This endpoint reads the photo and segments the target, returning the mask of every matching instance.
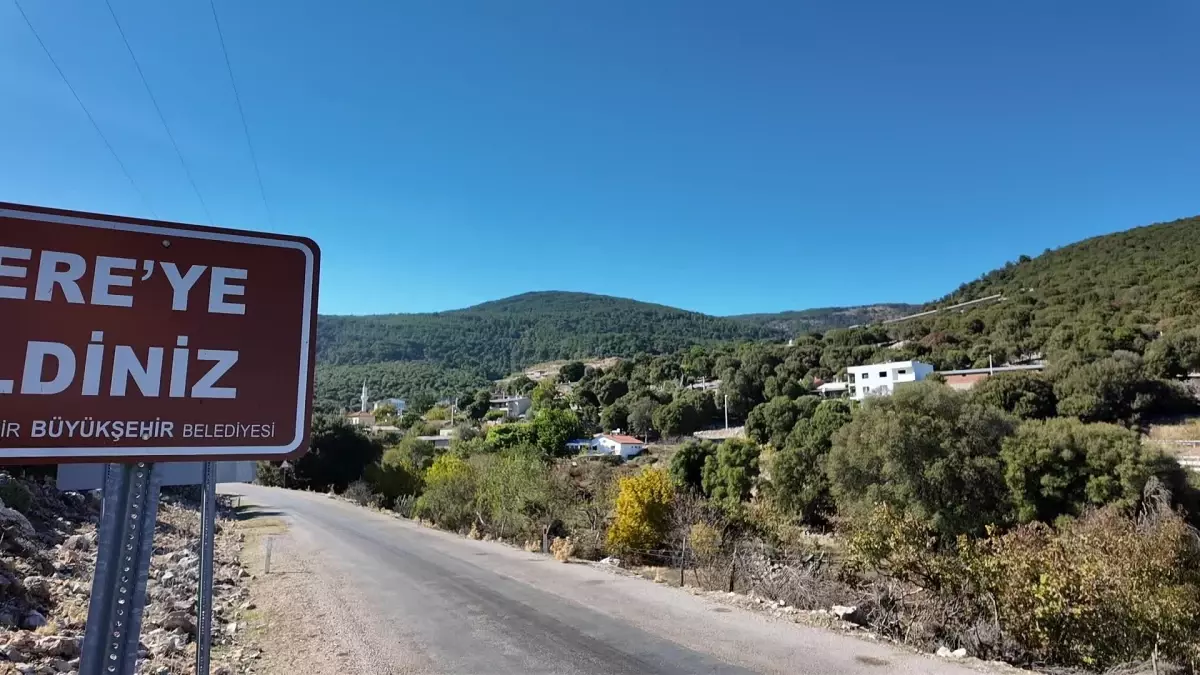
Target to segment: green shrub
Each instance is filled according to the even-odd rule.
[[[826,463],[831,490],[840,513],[851,516],[868,513],[877,503],[886,503],[924,523],[948,540],[959,533],[982,533],[989,524],[1008,521],[1010,510],[999,453],[1000,441],[1014,431],[1015,420],[1002,411],[970,402],[966,395],[939,384],[920,382],[898,389],[893,396],[871,398],[853,414],[852,420],[837,432]]]
[[[33,497],[29,489],[17,479],[6,473],[0,473],[0,501],[7,507],[26,514],[32,506]]]
[[[256,463],[256,472],[255,481],[260,485],[272,487],[285,487],[284,474],[281,464],[267,461],[260,461]]]
[[[716,453],[716,446],[710,441],[688,441],[681,446],[671,458],[670,462],[669,471],[672,480],[677,487],[699,490],[702,484],[703,469],[707,458]]]
[[[1043,419],[1054,416],[1057,403],[1052,383],[1036,372],[1019,372],[1001,373],[988,378],[977,384],[971,389],[970,395],[973,401],[1001,409],[1021,419]]]
[[[1005,477],[1018,520],[1022,522],[1041,521],[1049,524],[1062,515],[1078,515],[1090,506],[1099,506],[1112,503],[1126,510],[1136,504],[1152,471],[1153,456],[1144,449],[1137,433],[1112,424],[1085,424],[1076,419],[1057,418],[1022,423],[1015,434],[1003,440],[1001,455],[1005,465]]]
[[[1184,394],[1177,384],[1148,377],[1144,373],[1141,359],[1135,354],[1119,352],[1112,357],[1075,365],[1055,381],[1054,389],[1058,400],[1057,411],[1060,416],[1074,416],[1086,422],[1119,422],[1127,424],[1139,424],[1146,416],[1179,413],[1195,407],[1195,401]]]
[[[466,529],[475,519],[474,507],[476,498],[478,478],[474,469],[466,460],[449,454],[443,454],[436,459],[424,476],[425,489],[414,505],[414,516],[429,520],[441,527],[456,531]]]
[[[382,496],[386,504],[391,504],[399,497],[419,494],[422,487],[422,476],[420,470],[415,467],[408,452],[400,447],[388,448],[378,463],[367,468],[364,478],[373,490]]]
[[[760,448],[750,440],[732,438],[726,440],[719,445],[715,454],[709,455],[705,460],[702,475],[702,486],[705,494],[728,510],[736,509],[741,503],[749,498],[759,475],[759,464]]]
[[[942,545],[937,534],[928,524],[910,513],[905,513],[887,504],[877,504],[874,508],[842,522],[846,545],[846,566],[853,572],[870,575],[880,574],[928,590],[938,592],[960,592],[969,585],[968,569],[953,552],[950,546]]]
[[[769,495],[774,505],[784,513],[798,516],[810,523],[824,523],[834,510],[826,470],[826,463],[834,434],[851,419],[851,409],[849,403],[840,399],[820,402],[810,419],[800,419],[788,436],[783,448],[774,453],[770,469],[771,481]]]
[[[970,548],[965,555],[982,590],[995,599],[997,612],[1005,632],[1020,643],[1036,662],[1100,669],[1123,663],[1149,660],[1154,653],[1184,665],[1200,657],[1200,555],[1196,535],[1178,515],[1162,508],[1140,522],[1120,513],[1115,507],[1106,508],[1066,522],[1058,531],[1040,522],[1023,526],[1001,536],[994,536]]]

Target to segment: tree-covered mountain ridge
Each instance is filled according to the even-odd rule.
[[[784,342],[795,335],[796,377],[831,378],[847,366],[884,360],[922,359],[940,370],[1017,362],[1039,356],[1064,367],[1126,353],[1145,360],[1152,372],[1166,377],[1200,367],[1200,216],[1095,237],[1006,264],[925,306],[885,305],[725,317],[718,317],[627,299],[581,293],[533,292],[450,312],[356,317],[322,316],[319,325],[319,396],[345,403],[355,398],[365,376],[375,373],[367,364],[390,364],[379,393],[403,396],[418,390],[447,396],[470,383],[494,379],[533,364],[550,360],[674,353],[698,345],[716,353],[719,345],[751,341]],[[884,325],[882,321],[923,309],[935,309],[996,295],[1002,299]]]
[[[896,324],[889,331],[891,338],[910,342],[914,355],[931,356],[938,367],[986,365],[990,356],[998,363],[1039,354],[1052,360],[1055,355],[1094,359],[1120,351],[1142,354],[1159,338],[1168,338],[1155,349],[1165,349],[1170,341],[1200,326],[1200,215],[1090,238],[1032,257],[1024,256],[988,273],[929,305],[943,307],[1000,294],[1000,301]],[[1153,350],[1148,356],[1161,356]]]
[[[356,365],[401,361],[423,361],[474,370],[495,378],[534,363],[551,360],[670,352],[697,344],[732,340],[787,339],[798,334],[848,326],[900,315],[914,308],[905,304],[826,308],[781,313],[719,317],[631,299],[577,292],[544,291],[527,293],[445,312],[354,316],[321,315],[319,322],[318,360],[330,365]]]

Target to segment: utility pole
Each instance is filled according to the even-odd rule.
[[[994,374],[994,366],[993,359],[992,355],[989,354],[989,376],[993,376]]]
[[[729,428],[728,401],[728,395],[724,395],[724,416],[725,422],[724,426],[727,431]]]

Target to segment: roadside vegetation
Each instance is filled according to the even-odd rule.
[[[1064,666],[1098,671],[1141,660],[1191,669],[1200,652],[1200,500],[1185,470],[1142,438],[1132,420],[1087,421],[1079,416],[1049,416],[1058,382],[1025,375],[997,377],[967,394],[934,382],[918,383],[860,405],[842,399],[814,400],[803,388],[753,405],[748,439],[681,442],[667,461],[655,455],[622,464],[613,458],[569,456],[564,442],[597,427],[578,408],[579,387],[567,396],[551,385],[534,387],[535,407],[528,420],[486,425],[486,406],[469,404],[448,450],[417,438],[431,431],[428,421],[410,414],[405,434],[371,438],[331,417],[317,420],[312,451],[287,470],[263,464],[261,481],[323,491],[336,490],[365,505],[387,508],[448,530],[550,552],[560,559],[615,556],[624,563],[669,567],[684,583],[709,589],[747,592],[800,609],[855,608],[850,619],[884,635],[928,649],[964,647],[970,655],[1031,666]],[[709,406],[690,391],[663,403],[648,388],[643,395],[657,403],[644,422],[652,432]],[[576,382],[610,390],[611,375],[588,371]],[[640,366],[618,390],[637,391]],[[1144,380],[1134,377],[1123,386],[1139,388]]]
[[[438,364],[395,368],[398,385],[381,380],[377,396],[409,396],[409,412],[387,418],[401,433],[367,437],[333,417],[316,420],[311,452],[287,469],[264,464],[263,482],[341,493],[447,529],[587,560],[615,555],[625,564],[671,568],[675,581],[710,589],[748,592],[801,609],[853,608],[842,615],[889,637],[932,650],[942,646],[1028,666],[1096,671],[1144,661],[1159,672],[1200,672],[1200,493],[1195,476],[1177,464],[1174,441],[1200,440],[1191,428],[1160,426],[1198,412],[1190,373],[1200,371],[1200,297],[1191,272],[1200,262],[1200,219],[1188,219],[1100,237],[1005,265],[932,304],[932,308],[996,296],[979,305],[891,324],[833,329],[780,342],[731,342],[779,329],[767,316],[742,324],[650,306],[631,309],[621,300],[534,294],[486,305],[478,320],[468,312],[325,323],[323,358],[345,370],[327,403],[335,410],[357,395],[366,363],[412,357]],[[997,374],[963,393],[931,380],[861,403],[816,397],[818,383],[839,377],[849,365],[919,358],[941,370],[1044,360],[1045,371]],[[617,355],[625,357],[602,368],[567,361],[554,379],[507,378],[496,389],[533,398],[527,420],[504,420],[488,410],[488,379],[535,361]],[[629,462],[569,456],[566,441],[615,428],[656,443],[649,455]],[[717,443],[694,439],[694,432],[725,426],[726,417],[746,435]],[[445,450],[419,439],[452,422],[456,437]],[[460,401],[457,414],[434,403],[439,395]]]

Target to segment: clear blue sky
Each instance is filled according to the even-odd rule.
[[[531,290],[577,290],[625,296],[719,314],[935,298],[1007,260],[1097,234],[1200,213],[1200,3],[1191,0],[855,2],[540,1],[216,0],[274,220],[262,206],[207,0],[111,0],[217,225],[308,234],[323,246],[322,311],[344,313],[444,310]],[[146,195],[144,202],[125,179],[25,26],[11,0],[0,0],[0,200],[207,223],[102,0],[21,0],[28,15]]]

